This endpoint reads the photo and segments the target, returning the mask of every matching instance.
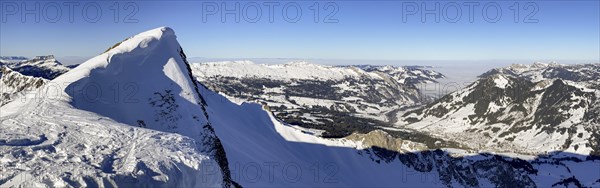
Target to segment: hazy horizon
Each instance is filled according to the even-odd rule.
[[[536,62],[548,63],[555,62],[561,64],[579,64],[600,63],[600,60],[571,59],[567,60],[543,59],[503,59],[461,60],[417,60],[401,59],[393,60],[371,59],[339,59],[317,58],[300,58],[256,57],[241,58],[237,57],[230,58],[226,57],[188,57],[189,63],[221,62],[219,61],[251,61],[258,64],[282,64],[297,61],[305,61],[312,63],[326,65],[363,65],[361,64],[375,65],[412,66],[410,65],[423,66],[432,66],[439,67],[457,65],[454,63],[481,64],[481,63],[488,64],[504,65],[517,64],[532,64]],[[54,56],[58,61],[65,65],[73,65],[82,63],[94,57],[95,56]],[[35,56],[39,56],[54,55],[52,54],[43,54],[32,56],[13,55],[13,54],[8,55],[0,54],[0,57],[19,57],[34,58]]]
[[[544,59],[557,61],[570,59],[589,60],[600,59],[600,16],[598,11],[599,1],[556,1],[516,2],[500,1],[462,2],[442,1],[438,2],[382,1],[299,2],[233,1],[218,2],[202,1],[186,1],[175,4],[168,1],[112,2],[71,1],[63,3],[41,1],[3,2],[0,32],[0,54],[29,56],[52,54],[58,57],[72,56],[91,57],[96,56],[114,44],[140,32],[166,25],[174,29],[182,46],[189,57],[260,58],[350,59],[425,60],[533,60]],[[81,11],[84,6],[87,14],[69,14],[65,3],[75,4],[74,11]],[[34,9],[36,2],[41,8],[41,12],[28,13],[19,10]],[[170,16],[162,16],[156,12],[167,12]],[[271,13],[268,5],[277,5]],[[434,13],[421,10],[435,9]],[[224,9],[236,11],[220,11]]]

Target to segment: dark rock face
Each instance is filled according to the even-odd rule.
[[[228,162],[224,147],[218,137],[217,137],[214,129],[210,123],[210,119],[206,111],[207,104],[204,98],[199,91],[199,87],[204,87],[197,82],[194,82],[194,90],[196,94],[200,99],[201,104],[200,105],[204,114],[203,114],[209,121],[209,123],[203,126],[203,130],[204,129],[207,136],[204,139],[204,144],[208,149],[204,152],[207,152],[213,156],[218,164],[218,165],[221,170],[223,178],[223,187],[242,187],[238,184],[232,180]],[[192,74],[191,68],[188,61],[186,56],[182,48],[180,48],[179,53],[186,66],[190,80],[194,81],[195,79]]]

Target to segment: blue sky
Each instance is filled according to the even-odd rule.
[[[407,60],[588,60],[597,62],[600,58],[600,1],[535,1],[529,4],[525,1],[483,1],[473,8],[474,14],[470,17],[468,7],[461,1],[339,1],[331,3],[327,1],[303,1],[137,1],[132,4],[122,1],[96,2],[102,13],[95,23],[88,22],[95,17],[95,7],[87,0],[74,7],[73,22],[68,21],[69,8],[61,1],[28,1],[24,2],[2,1],[0,8],[0,55],[14,55],[31,56],[49,54],[60,56],[95,56],[119,41],[143,31],[162,26],[168,26],[174,29],[183,48],[190,57],[238,58],[308,58],[341,59]],[[239,3],[240,22],[235,22],[234,14],[227,14],[224,24],[221,19],[222,6],[232,9]],[[33,14],[25,15],[25,23],[21,19],[21,9],[34,9],[37,2],[40,7],[38,13],[41,17],[37,23]],[[441,22],[435,22],[435,14],[426,14],[425,24],[421,21],[423,8],[434,9],[437,2],[440,6],[437,11]],[[132,12],[134,7],[138,9],[132,17],[137,23],[124,23],[125,16]],[[264,4],[279,3],[274,8],[273,23],[269,19],[269,7]],[[337,8],[330,20],[338,23],[324,23],[325,17],[332,12]],[[293,23],[297,8],[298,4],[302,15]],[[460,7],[461,18],[453,20],[458,10],[455,5]],[[115,23],[115,6],[119,9],[118,23]],[[537,20],[537,23],[523,23],[528,15],[532,15],[528,21]],[[514,19],[516,6],[519,10],[517,24]],[[315,24],[315,8],[319,8],[319,16]],[[256,10],[260,10],[261,18],[255,20]],[[83,7],[87,7],[87,18],[82,15]],[[503,14],[495,21],[497,9]],[[61,11],[61,17],[57,18],[57,10]],[[220,9],[212,11],[215,4]],[[66,1],[73,4],[77,1]],[[410,9],[416,6],[419,10]]]

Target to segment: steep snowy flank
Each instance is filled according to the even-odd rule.
[[[566,151],[586,155],[600,155],[598,141],[599,135],[600,89],[598,82],[600,78],[600,64],[572,65],[546,64],[536,63],[532,65],[514,65],[504,68],[495,69],[482,75],[480,79],[466,88],[444,97],[439,100],[420,109],[401,114],[397,126],[419,130],[433,134],[445,139],[455,141],[476,149],[499,151],[505,151],[536,154],[557,151]]]
[[[355,132],[366,132],[373,130],[375,126],[384,126],[393,120],[387,114],[405,106],[409,106],[428,101],[428,98],[420,94],[416,84],[430,82],[444,77],[439,73],[414,67],[375,66],[329,66],[313,64],[305,62],[295,62],[272,65],[258,64],[248,61],[239,61],[235,62],[218,62],[193,64],[194,75],[202,82],[211,89],[233,98],[237,101],[254,101],[267,104],[277,117],[285,121],[306,128],[325,130],[321,135],[325,137],[343,137]]]
[[[66,72],[70,70],[70,68],[63,65],[55,59],[53,55],[46,56],[38,56],[32,59],[23,60],[19,61],[12,60],[7,62],[0,62],[0,64],[8,67],[15,71],[16,71],[24,75],[36,77],[40,77],[51,80]]]
[[[29,93],[33,93],[34,90],[40,87],[48,81],[42,78],[37,78],[29,76],[26,76],[14,71],[9,68],[4,66],[0,66],[0,106],[4,105],[12,100],[20,94],[25,95]]]
[[[26,186],[30,183],[52,187],[66,185],[77,187],[113,186],[202,187],[231,186],[226,158],[221,143],[215,134],[205,110],[206,105],[191,74],[185,56],[172,29],[164,27],[141,33],[124,41],[110,50],[86,62],[53,80],[38,90],[38,97],[14,101],[1,108],[2,123],[0,129],[5,132],[0,140],[1,162],[4,176],[0,178],[0,184]],[[20,181],[24,177],[33,178],[33,181]]]

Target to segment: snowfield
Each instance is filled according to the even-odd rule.
[[[58,105],[43,103],[38,106],[34,106],[35,110],[29,109],[16,116],[10,117],[2,116],[0,142],[0,187],[100,187],[104,186],[127,187],[142,187],[146,186],[161,187],[217,187],[221,185],[222,179],[217,163],[205,154],[197,150],[202,147],[193,139],[178,134],[161,132],[131,126],[88,112]]]

